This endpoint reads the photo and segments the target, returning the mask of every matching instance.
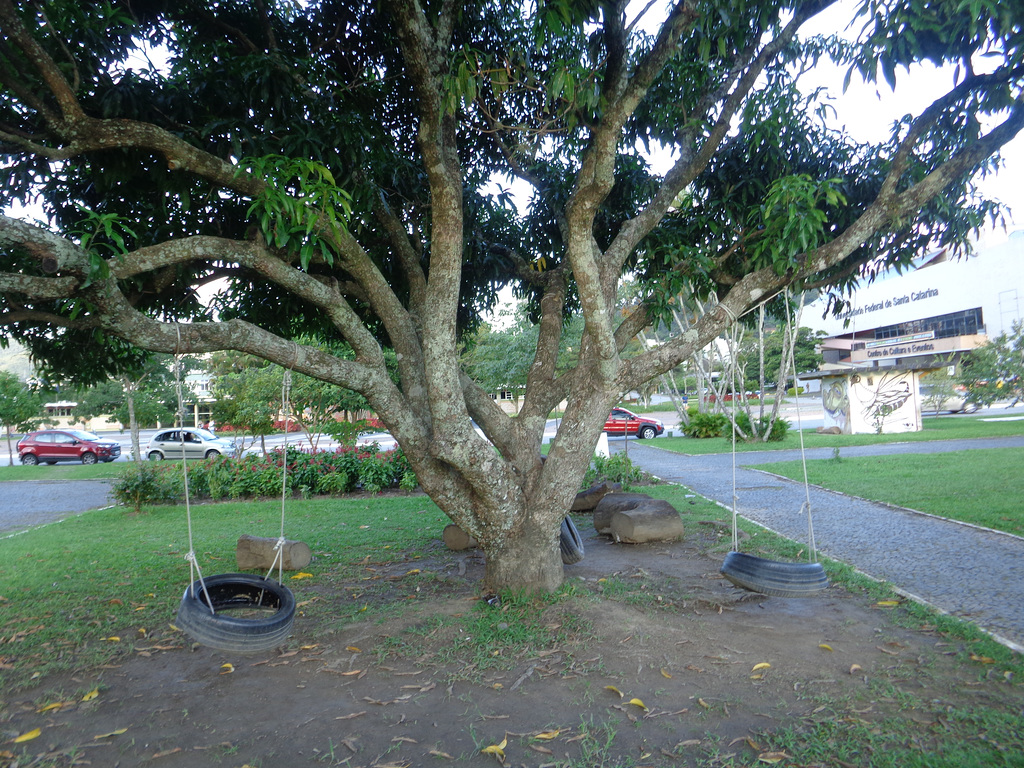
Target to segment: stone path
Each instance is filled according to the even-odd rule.
[[[817,549],[826,556],[844,562],[946,612],[973,621],[1002,642],[1024,652],[1024,539],[812,487],[810,492]],[[801,509],[806,496],[803,484],[749,468],[755,464],[799,459],[799,450],[737,454],[736,489],[739,514],[799,542],[808,541],[807,520]],[[677,454],[657,448],[657,440],[643,443],[631,441],[628,449],[632,462],[666,481],[676,482],[732,508],[732,454],[694,456]],[[1024,437],[879,445],[843,448],[841,456],[892,455],[986,448],[1024,446]],[[808,458],[832,458],[832,449],[807,451]],[[620,442],[612,451],[623,450]]]
[[[33,480],[0,483],[0,536],[23,530],[43,524],[57,521],[88,510],[106,506],[112,503],[109,482],[105,480],[79,480],[69,481]]]

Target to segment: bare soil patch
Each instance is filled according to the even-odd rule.
[[[895,609],[834,587],[814,599],[787,600],[742,593],[719,576],[722,532],[713,526],[689,523],[687,540],[675,544],[615,545],[581,524],[587,557],[566,570],[577,594],[533,606],[529,627],[521,627],[522,605],[484,604],[477,590],[483,562],[478,554],[449,552],[441,546],[414,567],[437,577],[417,592],[406,577],[410,563],[366,564],[364,572],[326,586],[302,609],[287,647],[257,655],[231,654],[196,646],[174,630],[150,631],[116,665],[38,681],[37,687],[2,698],[0,765],[231,767],[499,765],[499,755],[480,750],[501,744],[506,766],[668,766],[793,763],[765,734],[827,722],[866,724],[900,717],[926,752],[952,709],[985,702],[1021,712],[1020,687],[983,662],[963,664],[962,645],[931,631],[909,631],[892,622]],[[334,628],[325,625],[331,606],[354,597],[398,605],[380,617]],[[39,737],[17,745],[8,740],[38,728]],[[869,745],[857,765],[872,765]]]

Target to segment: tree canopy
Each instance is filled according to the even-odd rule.
[[[999,149],[1024,126],[1022,5],[992,0],[839,4],[825,0],[677,0],[656,4],[577,0],[519,4],[480,0],[129,2],[0,2],[0,155],[3,165],[0,204],[41,202],[45,222],[0,216],[0,323],[54,370],[97,378],[133,365],[149,350],[180,355],[234,349],[362,394],[399,441],[426,492],[484,548],[489,586],[553,587],[563,578],[556,535],[614,400],[686,359],[746,312],[786,289],[844,285],[884,264],[902,263],[928,242],[956,244],[996,210],[972,194],[971,175],[992,169]],[[949,68],[949,90],[919,114],[907,115],[877,147],[864,145],[822,123],[823,93],[800,91],[801,75],[831,61],[883,88],[908,79],[916,62]],[[459,344],[508,285],[525,301],[537,330],[520,413],[512,420],[461,366]],[[684,290],[718,303],[686,332],[630,358],[621,351]],[[853,38],[800,36],[806,20],[846,10]],[[568,405],[546,462],[538,458],[546,415],[563,399]],[[584,325],[575,365],[562,369],[558,352],[573,315]],[[616,311],[616,289],[625,273],[645,287],[631,313]],[[300,341],[346,342],[348,357]],[[513,205],[513,181],[531,190],[523,208]],[[654,166],[647,149],[662,149],[669,166]],[[399,381],[389,374],[385,349],[393,349]],[[202,289],[224,286],[210,301]]]

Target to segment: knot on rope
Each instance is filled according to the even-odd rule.
[[[197,560],[196,555],[194,551],[190,551],[184,555],[184,560],[192,564],[197,564]]]
[[[274,551],[279,551],[285,546],[286,540],[284,536],[280,536],[274,546]]]

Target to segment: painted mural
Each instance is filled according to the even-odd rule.
[[[838,427],[842,433],[849,434],[851,430],[850,415],[850,402],[846,377],[839,378],[828,378],[823,381],[822,394],[825,428]]]
[[[885,372],[858,373],[850,376],[849,388],[852,412],[856,410],[856,417],[862,427],[853,431],[883,433],[914,431],[920,430],[920,419],[916,399],[912,396],[916,389],[914,373],[905,371]]]

